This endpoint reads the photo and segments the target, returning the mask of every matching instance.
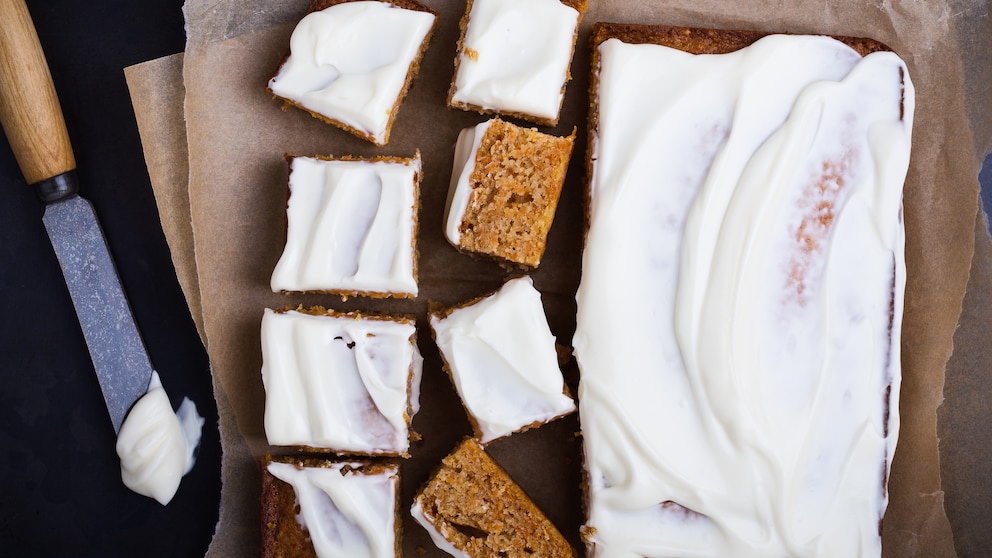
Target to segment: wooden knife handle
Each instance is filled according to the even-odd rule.
[[[29,185],[34,184],[75,169],[76,165],[65,123],[46,60],[32,20],[23,0],[0,0],[0,120],[20,168]]]

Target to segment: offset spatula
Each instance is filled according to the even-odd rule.
[[[0,120],[23,175],[46,205],[43,221],[60,264],[102,389],[114,428],[118,433],[129,409],[147,390],[153,370],[127,301],[101,229],[90,203],[78,195],[75,159],[50,73],[34,26],[23,0],[0,0]]]

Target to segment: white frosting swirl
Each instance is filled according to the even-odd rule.
[[[305,16],[293,31],[290,43],[291,54],[269,84],[271,91],[277,95],[295,102],[312,111],[343,123],[357,130],[371,134],[376,144],[385,144],[388,124],[410,69],[435,21],[435,16],[431,13],[400,8],[386,2],[358,1],[337,4]]]
[[[148,392],[136,402],[126,417],[118,436],[116,450],[121,461],[121,473],[124,484],[134,492],[150,497],[165,505],[171,501],[178,489],[182,477],[190,471],[195,461],[194,452],[199,444],[204,420],[198,414],[194,403],[187,398],[183,400],[178,412],[174,412],[157,372],[153,372]]]
[[[399,481],[399,468],[392,466],[380,473],[364,473],[356,469],[360,463],[334,463],[327,467],[306,467],[301,469],[289,463],[272,462],[266,467],[270,474],[293,487],[300,510],[299,515],[300,523],[308,532],[318,558],[392,558],[396,556],[395,541],[396,494]]]
[[[416,177],[422,167],[419,156],[407,162],[377,161],[324,160],[307,157],[292,158],[289,182],[290,196],[287,209],[288,228],[285,248],[271,276],[272,291],[308,291],[331,290],[404,294],[416,296],[418,290],[414,269]]]
[[[344,316],[311,315],[295,311],[278,313],[266,308],[262,319],[261,334],[263,363],[261,372],[265,391],[264,427],[269,444],[284,446],[307,446],[367,454],[406,454],[409,447],[409,421],[417,408],[422,361],[414,340],[415,326],[411,323]]]
[[[451,100],[496,111],[521,113],[551,120],[558,118],[579,18],[578,11],[555,0],[472,0],[468,25],[465,32],[455,82],[456,90]]]
[[[509,280],[498,292],[469,306],[455,309],[445,317],[432,316],[430,322],[438,345],[450,370],[455,387],[465,407],[475,420],[483,443],[508,435],[530,424],[547,422],[576,410],[574,401],[563,393],[564,383],[558,363],[554,337],[550,330],[539,293],[534,287],[530,276]]]
[[[732,54],[695,56],[657,45],[629,45],[612,38],[599,46],[599,126],[595,133],[589,228],[579,291],[575,353],[581,370],[580,411],[590,484],[589,541],[593,556],[878,556],[881,550],[878,526],[887,502],[884,481],[898,435],[899,343],[905,275],[901,195],[908,164],[914,93],[904,62],[890,52],[861,57],[841,43],[825,37],[771,36]],[[617,303],[616,292],[636,295],[638,304]]]

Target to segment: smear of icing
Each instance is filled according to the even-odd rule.
[[[182,477],[191,470],[195,462],[195,451],[200,442],[204,420],[197,412],[195,404],[186,397],[175,413],[156,371],[154,372],[147,393],[137,401],[125,419],[118,436],[116,449],[121,461],[122,480],[127,487],[135,492],[153,498],[164,506],[170,502],[178,489]]]
[[[871,556],[880,553],[879,521],[885,509],[884,472],[893,454],[898,430],[899,342],[905,271],[900,207],[912,126],[913,92],[904,63],[890,52],[863,57],[830,38],[770,36],[732,55],[697,56],[655,45],[628,45],[612,39],[600,45],[599,126],[595,133],[589,228],[579,291],[575,352],[582,375],[579,404],[590,484],[589,539],[593,556]],[[617,304],[616,293],[638,293],[638,305]]]

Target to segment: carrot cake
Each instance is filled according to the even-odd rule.
[[[598,25],[593,34],[587,225],[573,349],[581,372],[579,395],[587,483],[587,519],[583,534],[590,556],[880,556],[881,522],[887,503],[886,481],[899,430],[900,336],[906,275],[901,199],[910,153],[915,94],[905,62],[873,41],[626,25]]]
[[[566,84],[570,77],[569,68],[574,49],[580,19],[586,8],[587,0],[469,0],[461,24],[462,31],[455,60],[455,73],[448,95],[448,106],[452,108],[513,116],[552,127],[557,124]]]
[[[510,280],[496,293],[457,307],[432,311],[429,321],[446,369],[469,417],[477,438],[484,444],[515,432],[540,425],[573,412],[576,407],[568,393],[558,363],[555,341],[546,318],[540,295],[529,276]]]
[[[492,557],[517,558],[572,558],[575,552],[554,525],[512,479],[483,449],[476,440],[466,439],[445,459],[429,481],[423,486],[415,497],[411,512],[414,519],[427,530],[436,546],[454,556],[472,558]]]
[[[392,461],[358,461],[338,462],[317,458],[266,456],[261,459],[261,558],[397,558],[401,556],[401,521],[399,515],[399,492],[400,472],[398,464]]]
[[[271,276],[271,289],[276,292],[313,292],[380,297],[414,298],[417,294],[417,231],[421,161],[419,151],[414,158],[381,157],[374,159],[289,157],[289,196],[287,206],[287,231],[285,248]]]
[[[574,142],[574,136],[558,137],[508,123],[497,118],[463,130],[458,137],[445,214],[445,234],[450,243],[462,251],[494,258],[503,263],[524,268],[538,268],[546,247],[548,233],[553,222]]]
[[[388,2],[360,0],[313,0],[307,15],[296,25],[290,40],[290,52],[268,84],[268,91],[287,104],[301,108],[313,116],[381,146],[386,144],[399,107],[419,69],[420,62],[437,24],[436,12],[412,0],[395,0]]]
[[[269,443],[275,446],[293,446],[311,450],[342,454],[407,456],[410,438],[409,422],[418,409],[422,359],[416,345],[416,331],[413,319],[344,314],[316,307],[310,309],[284,310],[265,309],[261,324],[262,378],[265,391],[264,428]]]

